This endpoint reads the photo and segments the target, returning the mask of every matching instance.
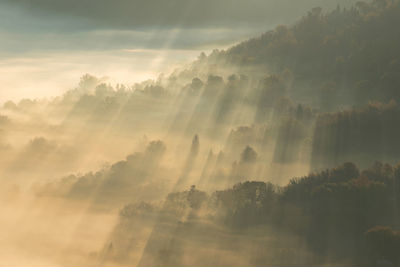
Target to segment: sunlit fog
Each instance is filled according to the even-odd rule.
[[[400,27],[400,0],[353,1],[349,0],[204,0],[147,0],[98,0],[0,0],[0,266],[32,267],[123,267],[127,266],[148,267],[273,267],[304,266],[327,267],[364,266],[400,266]]]

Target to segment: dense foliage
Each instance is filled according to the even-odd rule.
[[[359,2],[351,8],[342,8],[338,6],[334,11],[323,12],[321,8],[314,8],[298,22],[292,26],[278,26],[275,30],[267,32],[261,36],[239,44],[225,51],[215,51],[206,60],[210,62],[223,62],[229,65],[234,65],[244,67],[252,66],[278,73],[290,72],[293,79],[291,94],[297,98],[306,101],[317,101],[322,107],[327,108],[339,104],[364,103],[370,100],[382,100],[387,101],[393,98],[398,100],[400,96],[398,89],[400,85],[400,52],[398,48],[400,44],[400,28],[394,25],[400,25],[400,1],[394,0],[375,0],[371,2]]]
[[[400,248],[399,233],[391,229],[399,229],[400,225],[399,217],[400,213],[400,168],[378,162],[361,172],[354,163],[346,163],[338,167],[291,180],[288,185],[281,187],[269,183],[259,182],[245,182],[237,184],[232,188],[215,192],[209,195],[196,189],[193,185],[189,191],[169,194],[163,207],[157,209],[152,205],[144,203],[126,206],[121,212],[121,216],[126,220],[133,218],[138,214],[160,212],[165,215],[182,217],[189,212],[191,220],[190,224],[196,223],[194,219],[207,218],[216,223],[225,225],[238,231],[257,226],[264,225],[272,226],[278,231],[282,230],[305,239],[308,245],[318,256],[315,260],[321,262],[350,262],[354,266],[372,266],[379,261],[383,260],[395,264],[399,264],[398,252]]]

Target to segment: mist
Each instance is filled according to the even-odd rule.
[[[20,24],[1,26],[4,36],[15,36],[0,46],[0,104],[0,262],[7,266],[136,266],[140,267],[225,266],[398,266],[400,262],[400,150],[399,37],[400,1],[376,0],[368,2],[319,3],[321,7],[312,6],[316,1],[298,1],[298,15],[287,11],[287,3],[253,1],[258,11],[249,3],[223,8],[227,3],[219,1],[213,13],[187,7],[187,13],[172,7],[183,5],[179,1],[159,9],[152,9],[158,2],[152,1],[127,13],[134,3],[119,1],[114,7],[100,1],[89,12],[87,4],[78,9],[61,1],[25,1],[0,3],[14,12],[8,14]],[[35,39],[29,49],[23,44],[31,38]],[[266,17],[260,21],[262,10],[268,10]],[[42,28],[46,21],[58,22]]]

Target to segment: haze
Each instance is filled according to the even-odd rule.
[[[227,266],[399,266],[400,262],[400,103],[400,0],[347,1],[287,0],[148,1],[2,0],[0,4],[0,215],[0,266],[136,266],[140,267]]]

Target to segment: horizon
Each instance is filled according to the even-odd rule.
[[[209,52],[215,49],[223,49],[273,29],[280,24],[292,24],[303,15],[305,10],[310,9],[316,5],[327,5],[327,11],[337,6],[334,2],[306,0],[306,6],[297,11],[295,16],[286,9],[281,17],[271,16],[264,25],[264,20],[246,21],[245,17],[240,18],[238,26],[230,24],[228,19],[223,23],[216,20],[209,25],[202,25],[205,18],[197,20],[198,25],[191,25],[186,22],[174,25],[163,26],[147,22],[135,25],[128,20],[108,25],[92,17],[90,12],[79,14],[79,18],[70,10],[63,14],[62,10],[56,9],[57,4],[37,3],[40,8],[36,9],[34,4],[28,6],[24,1],[12,2],[4,0],[0,2],[0,9],[3,17],[0,24],[0,34],[5,41],[0,47],[0,98],[2,103],[8,100],[18,101],[23,98],[33,98],[54,97],[74,88],[82,75],[87,73],[100,77],[110,77],[113,84],[122,83],[130,85],[149,79],[156,79],[159,74],[170,72],[173,68],[180,67],[190,63],[202,52]],[[130,50],[148,51],[134,55],[125,52]],[[61,16],[53,16],[52,12],[61,12]],[[270,9],[268,2],[264,2],[265,8]],[[346,3],[347,1],[337,0],[336,3]],[[114,15],[107,19],[112,23]],[[271,8],[275,5],[271,1]],[[18,77],[24,77],[23,81]]]
[[[309,266],[361,267],[400,266],[400,34],[400,0],[371,0],[367,2],[348,0],[248,0],[149,0],[145,2],[137,0],[0,0],[0,126],[0,265],[16,267],[129,267],[200,267],[204,266],[263,267]]]

